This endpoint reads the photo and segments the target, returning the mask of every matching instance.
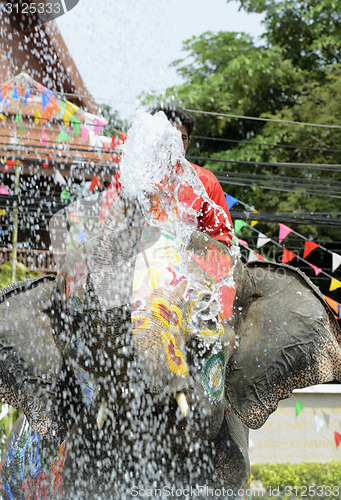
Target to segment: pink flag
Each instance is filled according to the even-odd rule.
[[[316,276],[322,272],[322,269],[318,268],[318,267],[310,263],[309,262],[309,266],[313,268]]]
[[[47,143],[47,136],[44,129],[42,129],[42,144],[44,147]]]
[[[279,243],[281,243],[286,237],[289,233],[293,231],[292,229],[285,225],[280,223],[279,226]]]
[[[99,135],[101,133],[101,129],[104,127],[105,123],[102,122],[96,118],[94,120],[94,131],[95,135]]]
[[[83,125],[81,125],[81,140],[83,145],[87,140],[89,136],[89,130]]]
[[[0,187],[0,194],[7,195],[11,194],[10,193],[5,187],[1,186]]]

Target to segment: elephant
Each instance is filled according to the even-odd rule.
[[[0,291],[0,376],[2,401],[23,410],[7,440],[2,458],[1,479],[5,498],[132,498],[140,496],[179,496],[244,498],[250,476],[248,449],[248,431],[261,427],[282,399],[289,397],[294,389],[341,379],[341,332],[332,312],[319,291],[302,272],[288,265],[257,261],[243,264],[235,247],[229,247],[196,230],[183,234],[180,229],[147,224],[137,199],[125,197],[123,193],[112,207],[100,230],[78,249],[68,252],[57,276],[47,276],[16,283]]]

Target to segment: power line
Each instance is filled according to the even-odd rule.
[[[289,168],[310,169],[314,170],[335,171],[340,171],[341,165],[337,164],[330,164],[332,165],[324,164],[296,163],[289,163],[285,162],[281,163],[273,162],[265,162],[246,160],[236,160],[224,159],[212,158],[196,156],[188,156],[189,161],[190,160],[208,162],[234,163],[236,164],[255,165],[276,167]]]
[[[304,146],[292,145],[281,144],[265,143],[256,142],[252,141],[248,141],[233,139],[221,138],[201,136],[192,135],[191,138],[194,139],[204,140],[218,142],[223,142],[240,144],[244,144],[262,146],[277,148],[299,150],[303,150],[323,152],[330,152],[341,153],[341,149],[321,148],[316,148]]]
[[[211,116],[215,116],[219,117],[220,116],[230,118],[234,118],[250,120],[268,122],[283,123],[315,127],[322,128],[341,129],[341,126],[337,125],[315,124],[317,123],[302,122],[290,120],[282,120],[278,119],[266,118],[255,117],[244,115],[240,115],[221,113],[189,109],[185,108],[191,113],[206,114]]]

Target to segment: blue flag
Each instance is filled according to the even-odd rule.
[[[225,194],[226,201],[229,209],[231,209],[235,203],[239,202],[239,200],[228,194]]]

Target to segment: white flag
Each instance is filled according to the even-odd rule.
[[[341,255],[337,254],[333,252],[332,253],[332,272],[333,272],[340,266],[341,262]]]
[[[59,170],[56,170],[54,178],[55,182],[64,185],[68,184],[62,175]]]
[[[259,248],[263,246],[267,243],[271,241],[271,238],[269,238],[265,235],[263,233],[259,233],[258,235],[257,244],[257,248]]]
[[[315,428],[316,432],[319,432],[323,426],[324,425],[324,421],[321,419],[316,415],[315,414],[314,420],[315,424]]]

